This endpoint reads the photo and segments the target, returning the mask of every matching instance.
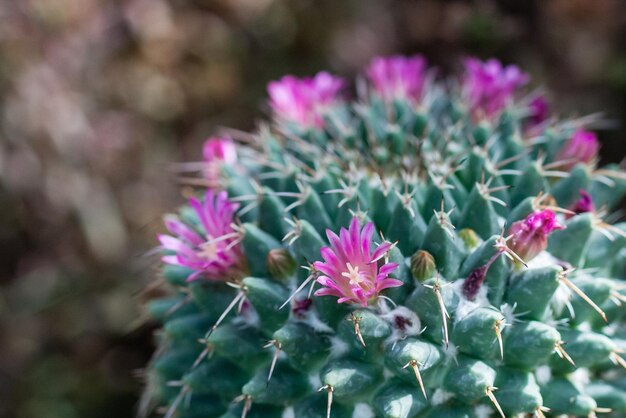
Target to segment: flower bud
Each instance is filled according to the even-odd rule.
[[[589,212],[594,212],[595,208],[592,198],[584,189],[579,189],[580,199],[575,202],[569,209],[576,214],[584,213]],[[569,218],[574,215],[568,215]]]
[[[528,116],[524,123],[524,133],[529,136],[538,135],[541,131],[542,127],[548,119],[549,115],[549,105],[544,95],[538,95],[533,97],[528,104]]]
[[[410,266],[411,272],[416,279],[421,282],[433,277],[436,268],[436,264],[434,259],[432,255],[428,252],[423,250],[418,250],[411,258],[410,262]]]
[[[205,162],[209,163],[218,162],[222,162],[228,164],[232,164],[236,162],[237,158],[236,147],[233,141],[229,138],[215,137],[211,137],[206,140],[203,146],[203,155]]]
[[[581,162],[588,164],[592,162],[597,158],[599,147],[599,143],[596,135],[594,132],[578,129],[573,135],[565,144],[558,153],[556,159],[558,161],[567,161],[561,166],[565,170],[570,170],[577,164]]]
[[[270,250],[267,257],[267,264],[269,273],[273,278],[281,280],[287,278],[293,274],[297,266],[296,262],[287,250],[283,248],[279,248]]]
[[[548,119],[549,113],[549,106],[547,101],[545,97],[541,95],[537,95],[531,100],[529,104],[530,115],[530,120],[533,125],[538,125],[542,123]]]
[[[540,211],[536,211],[524,219],[513,223],[508,231],[508,235],[512,235],[512,237],[507,243],[510,249],[527,262],[546,249],[549,234],[556,230],[565,228],[556,221],[554,212],[548,209],[545,209]]]
[[[463,283],[463,293],[465,297],[469,300],[474,301],[483,283],[489,268],[490,264],[487,265],[481,266],[473,270],[465,280]]]

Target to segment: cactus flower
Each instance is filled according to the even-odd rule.
[[[486,277],[488,271],[495,258],[494,256],[488,263],[473,270],[468,276],[464,282],[462,287],[463,293],[466,298],[471,301],[475,300],[478,293]]]
[[[474,116],[483,116],[492,117],[504,109],[507,104],[512,98],[517,89],[521,87],[527,83],[529,78],[527,74],[522,72],[517,66],[511,65],[504,67],[498,60],[493,59],[483,62],[475,58],[469,58],[464,61],[465,69],[465,75],[463,79],[463,91],[469,102],[469,106]]]
[[[323,274],[316,281],[325,287],[314,292],[316,296],[332,295],[338,297],[338,303],[359,303],[363,306],[367,306],[368,302],[376,298],[381,291],[387,288],[402,286],[403,282],[399,280],[387,277],[399,266],[395,263],[383,263],[379,268],[379,262],[390,248],[392,244],[388,242],[384,242],[371,252],[374,224],[370,222],[360,230],[358,218],[354,217],[351,222],[349,229],[341,228],[339,237],[331,230],[326,231],[331,247],[325,247],[320,250],[325,262],[318,261],[314,263],[314,268]]]
[[[204,176],[212,187],[217,188],[219,185],[222,164],[234,164],[237,160],[237,153],[235,144],[230,138],[218,137],[211,137],[206,140],[203,146],[203,157],[206,164],[204,171]]]
[[[230,138],[218,137],[211,137],[206,140],[203,146],[203,153],[204,161],[208,163],[221,162],[228,164],[234,164],[237,160],[237,155],[235,143]]]
[[[591,196],[583,189],[579,189],[580,199],[575,202],[570,208],[571,211],[577,214],[583,213],[590,212],[594,211],[595,207]]]
[[[545,123],[549,116],[549,105],[544,95],[536,95],[528,102],[528,115],[522,125],[523,132],[528,137],[539,135],[543,131]]]
[[[201,277],[213,280],[225,280],[236,275],[241,271],[242,261],[242,253],[237,241],[238,236],[232,228],[233,216],[239,205],[229,201],[226,192],[215,193],[209,189],[203,203],[192,197],[189,202],[200,222],[200,230],[183,222],[179,218],[173,217],[166,219],[165,223],[168,230],[173,236],[162,234],[158,237],[164,249],[175,252],[162,257],[164,263],[186,267],[195,271],[189,276],[188,282]]]
[[[560,225],[555,218],[555,213],[549,209],[545,209],[540,211],[536,211],[523,220],[512,223],[507,233],[512,236],[508,244],[509,248],[526,261],[530,260],[546,249],[548,242],[548,236],[555,230],[559,230],[565,227]]]
[[[557,155],[556,159],[564,162],[562,169],[569,170],[574,167],[577,163],[581,162],[587,164],[591,163],[597,158],[599,147],[599,143],[595,132],[578,129],[561,149]]]
[[[310,309],[313,303],[313,300],[309,298],[302,299],[294,300],[293,304],[292,311],[297,318],[303,318]]]
[[[541,124],[548,119],[549,113],[549,106],[547,101],[545,97],[541,95],[536,95],[529,103],[530,122],[531,126],[536,126]]]
[[[306,129],[323,128],[323,114],[325,110],[338,102],[340,98],[340,93],[344,86],[343,80],[326,72],[320,72],[313,77],[299,78],[292,76],[286,76],[278,81],[270,82],[268,86],[268,91],[270,98],[270,104],[277,118],[281,121],[295,123]]]
[[[410,57],[399,56],[385,57],[378,57],[374,58],[366,70],[366,75],[371,83],[376,94],[386,101],[392,101],[396,99],[413,101],[417,101],[421,98],[424,86],[426,75],[426,60],[420,55],[415,55]]]

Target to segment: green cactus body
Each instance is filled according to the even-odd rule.
[[[212,143],[223,156],[206,164],[218,164],[220,188],[198,195],[167,225],[171,235],[160,237],[164,250],[162,275],[171,293],[149,304],[149,312],[163,327],[157,335],[158,349],[147,370],[146,402],[168,417],[239,417],[280,418],[369,417],[394,418],[518,416],[586,416],[611,409],[614,417],[626,416],[626,374],[621,370],[626,328],[621,321],[626,253],[623,225],[609,226],[589,207],[589,201],[610,207],[626,192],[624,173],[611,166],[594,175],[594,160],[575,147],[571,120],[538,126],[530,139],[528,109],[511,95],[496,109],[489,100],[475,103],[469,86],[457,91],[423,79],[419,88],[389,97],[369,71],[370,93],[355,103],[319,95],[321,104],[295,116],[272,95],[273,123],[248,137],[245,144]],[[222,147],[236,147],[236,160]],[[584,190],[590,200],[578,201]]]

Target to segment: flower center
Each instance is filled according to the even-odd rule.
[[[217,244],[212,237],[208,236],[209,240],[203,243],[198,246],[199,251],[197,252],[198,256],[206,260],[213,260],[217,257],[218,248]]]
[[[407,327],[411,327],[413,324],[411,319],[400,315],[396,315],[394,318],[394,323],[397,328],[402,331],[404,331]]]
[[[352,266],[351,263],[347,263],[346,266],[348,270],[347,272],[343,272],[340,274],[344,277],[348,278],[349,280],[350,285],[354,285],[359,284],[364,281],[364,277],[360,271],[359,273],[359,267],[357,266]]]

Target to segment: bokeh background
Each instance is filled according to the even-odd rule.
[[[600,134],[603,160],[620,162],[626,151],[626,3],[622,0],[479,0],[473,1],[397,0],[0,0],[0,417],[23,418],[132,417],[141,385],[141,368],[150,357],[153,327],[143,314],[140,303],[151,293],[144,291],[158,265],[151,251],[162,213],[173,210],[183,200],[171,163],[198,160],[202,141],[223,126],[249,130],[266,112],[265,83],[286,73],[311,74],[324,68],[351,77],[375,55],[422,52],[444,74],[455,72],[462,56],[497,57],[508,63],[517,63],[532,74],[533,86],[547,85],[553,113],[572,116],[603,111],[605,118]]]

